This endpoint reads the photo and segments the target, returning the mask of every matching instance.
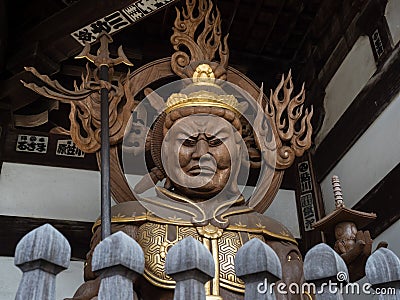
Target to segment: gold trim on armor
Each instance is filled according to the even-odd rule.
[[[281,239],[295,243],[297,246],[298,244],[298,243],[295,239],[288,236],[287,236],[276,234],[272,232],[265,229],[262,229],[248,228],[237,226],[231,225],[227,227],[226,230],[238,231],[256,233],[262,233],[264,234],[272,237]]]
[[[191,205],[200,212],[202,216],[202,220],[196,220],[196,222],[201,222],[205,221],[206,217],[206,215],[204,211],[198,204],[186,197],[181,196],[174,193],[164,188],[158,187],[156,187],[157,191],[173,199],[178,199],[178,200]],[[177,210],[182,211],[191,215],[195,218],[199,217],[198,214],[193,213],[193,212],[186,209],[180,209],[174,206],[171,206],[166,204],[161,201],[153,200],[149,201],[149,199],[145,198],[143,199],[150,202],[154,202],[157,204],[162,205],[173,210]]]
[[[303,293],[311,300],[313,300],[312,296],[306,291]]]
[[[225,217],[237,214],[246,212],[250,212],[254,210],[251,208],[245,208],[243,209],[237,210],[228,212],[221,214],[221,218],[225,218]]]
[[[158,223],[176,225],[190,226],[194,226],[192,223],[184,221],[178,221],[180,220],[173,221],[156,217],[150,216],[139,216],[137,217],[124,217],[112,218],[111,222],[114,223],[130,222],[141,221],[152,221]],[[293,238],[287,236],[276,234],[263,228],[245,228],[237,226],[231,225],[225,230],[239,231],[255,233],[262,233],[275,238],[279,238],[288,241],[292,242],[298,245],[297,241]],[[101,220],[97,220],[93,225],[92,232],[101,224]],[[238,213],[241,211],[237,211]],[[247,211],[249,210],[244,210]]]
[[[206,295],[210,295],[211,293],[211,280],[210,280],[205,283],[205,291]],[[208,250],[211,252],[210,244],[210,240],[207,238],[203,237],[203,244],[207,249]]]
[[[209,223],[209,224],[204,226],[196,227],[197,231],[200,235],[201,236],[210,239],[217,239],[222,236],[223,232],[223,229],[217,227]]]
[[[221,278],[220,281],[220,286],[224,288],[235,292],[242,293],[244,294],[245,293],[245,289],[244,285],[240,285],[226,280]],[[235,285],[241,286],[239,287],[233,286]]]
[[[213,285],[212,286],[212,295],[214,295],[219,296],[220,278],[220,266],[219,253],[218,242],[216,239],[212,239],[211,241],[212,255],[214,260],[215,266],[215,275],[213,280],[212,281]]]
[[[151,221],[157,223],[165,224],[170,225],[172,225],[193,226],[194,225],[190,222],[178,220],[174,220],[164,219],[157,217],[153,216],[149,216],[143,215],[144,216],[130,217],[112,217],[111,222],[114,223],[136,222],[139,221]],[[101,225],[101,221],[99,218],[94,224],[92,228],[92,233],[99,226]]]
[[[194,218],[198,217],[198,215],[186,209],[179,208],[175,206],[164,203],[163,201],[159,201],[147,198],[142,198],[142,201],[147,201],[147,202],[162,206],[163,206],[170,209],[174,211],[179,211],[190,214]],[[188,199],[186,199],[185,202],[188,203],[197,209],[201,212],[203,219],[201,220],[196,220],[199,222],[205,221],[206,215],[205,217],[205,212],[196,204]]]
[[[213,219],[217,221],[222,224],[227,223],[228,221],[225,214],[221,214],[221,220],[224,222],[220,222],[217,218],[217,214],[219,211],[221,209],[227,206],[231,206],[236,203],[240,202],[245,198],[242,196],[237,199],[229,201],[227,201],[216,208],[213,214]],[[229,216],[229,213],[228,214]]]
[[[153,276],[150,272],[145,269],[143,274],[144,278],[150,282],[152,284],[158,287],[169,289],[174,289],[176,286],[176,282],[174,281],[168,281],[157,278],[155,280],[152,278]],[[159,283],[161,282],[166,282],[164,283]]]
[[[245,285],[243,284],[232,281],[230,281],[227,279],[221,278],[220,281],[220,285],[225,284],[223,285],[229,286],[227,285],[234,286],[231,288],[238,289],[242,289],[244,293],[245,287]]]

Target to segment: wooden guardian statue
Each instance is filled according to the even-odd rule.
[[[111,191],[117,205],[112,208],[112,232],[122,230],[139,243],[145,254],[145,272],[134,284],[139,299],[173,299],[175,281],[164,271],[166,254],[173,245],[189,235],[201,242],[212,254],[216,268],[215,278],[205,284],[207,299],[243,299],[245,285],[235,274],[234,259],[237,252],[247,241],[257,238],[269,244],[281,259],[284,283],[303,282],[302,259],[296,241],[286,227],[262,214],[272,201],[281,183],[284,171],[292,164],[296,156],[300,156],[310,147],[312,130],[310,123],[313,111],[301,110],[306,96],[303,87],[298,95],[292,96],[293,86],[290,73],[268,97],[248,78],[228,65],[229,52],[227,38],[222,38],[220,13],[209,0],[188,1],[184,10],[178,11],[170,41],[176,51],[170,58],[162,59],[141,67],[116,84],[107,83],[94,75],[94,82],[88,73],[81,86],[72,91],[61,88],[59,84],[33,69],[28,69],[48,85],[43,88],[31,83],[26,86],[45,96],[70,103],[72,108],[70,133],[75,142],[83,151],[99,153],[98,122],[90,126],[81,120],[97,120],[99,90],[104,87],[109,90],[110,116]],[[122,139],[121,130],[128,126],[135,130],[129,130],[123,148],[131,156],[146,155],[148,173],[132,189],[123,173],[117,148]],[[91,260],[94,249],[101,239],[100,220],[94,224],[90,250],[85,266],[85,282],[77,291],[72,299],[95,299],[98,293],[100,278],[92,272]],[[239,187],[239,176],[243,164],[249,169],[265,169],[251,198],[244,198]],[[184,80],[179,89],[167,95],[160,95],[148,88],[161,78],[173,78],[177,76]],[[153,122],[140,107],[138,98],[143,92],[158,115]],[[288,299],[308,299],[308,295],[291,295]],[[125,113],[133,109],[136,111],[129,122]],[[254,101],[252,113],[246,102],[246,97]],[[84,115],[77,114],[76,106],[84,107]],[[148,189],[156,193],[150,197],[146,196]]]
[[[148,65],[131,74],[128,83],[131,100],[143,89],[153,108],[160,112],[153,124],[147,124],[145,114],[137,107],[131,126],[147,131],[146,137],[134,130],[123,148],[132,155],[149,154],[152,165],[147,168],[149,173],[130,190],[126,190],[129,199],[117,198],[120,203],[112,208],[112,232],[122,230],[136,240],[141,246],[145,254],[145,273],[134,283],[139,299],[173,299],[175,281],[165,273],[165,259],[170,247],[187,236],[197,239],[212,253],[216,267],[215,278],[205,284],[207,299],[243,299],[244,283],[235,275],[234,258],[239,248],[251,239],[257,238],[269,244],[281,259],[284,283],[303,282],[302,258],[294,238],[286,227],[262,214],[272,201],[280,185],[284,170],[292,164],[296,156],[301,156],[311,145],[311,112],[301,110],[305,97],[304,88],[297,96],[292,96],[293,86],[290,75],[282,80],[276,90],[272,91],[269,100],[248,78],[228,66],[229,51],[226,37],[222,40],[219,10],[213,8],[212,1],[187,1],[186,9],[178,12],[171,41],[176,51],[171,57]],[[266,179],[261,178],[260,186],[248,200],[238,190],[238,179],[241,159],[245,156],[250,169],[261,168],[264,156],[270,176]],[[94,249],[100,241],[100,220],[93,227],[93,236],[85,270],[85,284],[79,288],[73,299],[93,299],[97,294],[100,279],[91,271],[91,257]],[[168,77],[175,74],[185,80],[182,88],[164,98],[146,87],[156,79],[152,72]],[[252,122],[246,121],[247,104],[223,89],[225,80],[242,88],[257,101],[258,109]],[[309,295],[291,295],[286,299],[308,299]],[[155,196],[147,197],[144,192],[150,189],[155,189]],[[122,175],[113,173],[114,182],[124,180]],[[266,155],[272,151],[276,154],[272,162]],[[169,214],[163,217],[158,211],[168,209]],[[196,30],[200,23],[203,29],[199,34]],[[189,53],[182,51],[182,45],[188,49]],[[212,198],[218,205],[209,204]],[[138,149],[129,151],[129,145]]]

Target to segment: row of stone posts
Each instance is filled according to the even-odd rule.
[[[245,300],[275,299],[278,292],[299,292],[308,291],[315,295],[315,299],[343,299],[343,294],[355,291],[352,283],[348,283],[348,270],[342,258],[326,244],[319,244],[309,250],[304,259],[304,274],[307,284],[301,287],[281,286],[282,270],[280,260],[272,248],[258,239],[252,239],[239,250],[235,258],[236,275],[245,282]],[[15,265],[22,269],[23,275],[16,296],[16,300],[55,300],[56,275],[69,267],[71,252],[69,244],[63,235],[50,225],[46,224],[30,232],[18,243],[15,254]],[[144,254],[139,244],[123,232],[117,232],[103,240],[95,249],[92,260],[92,270],[102,275],[98,299],[103,300],[107,299],[132,300],[134,292],[132,281],[144,271]],[[214,277],[215,264],[211,254],[199,241],[189,237],[182,240],[169,250],[166,259],[165,271],[176,281],[174,300],[206,300],[204,284]],[[391,251],[385,248],[380,248],[369,257],[366,266],[366,276],[369,283],[357,292],[382,292],[378,299],[400,300],[400,259]]]

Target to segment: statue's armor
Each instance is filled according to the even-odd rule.
[[[113,207],[112,212],[112,225],[113,231],[122,230],[134,238],[143,249],[145,257],[145,266],[144,277],[147,282],[156,287],[173,291],[176,282],[164,272],[166,256],[170,247],[174,246],[179,241],[186,237],[190,236],[201,242],[212,254],[216,267],[216,275],[214,279],[206,284],[206,294],[211,295],[210,299],[223,299],[218,297],[223,294],[219,290],[228,290],[236,295],[244,293],[244,283],[235,275],[234,259],[237,252],[247,241],[253,238],[257,238],[269,244],[276,252],[282,263],[282,271],[288,282],[303,282],[302,265],[301,258],[295,240],[284,226],[279,223],[244,206],[235,206],[228,209],[224,214],[229,223],[224,229],[213,225],[198,226],[186,221],[175,219],[162,219],[148,212],[137,202],[126,202]],[[94,226],[95,235],[91,244],[92,252],[96,245],[100,229],[98,220]],[[85,272],[87,279],[93,279],[94,273],[91,277],[89,272]],[[90,268],[91,255],[89,255],[88,260]],[[291,297],[288,299],[301,299]]]
[[[145,278],[153,284],[160,287],[167,288],[173,288],[175,284],[174,280],[164,272],[165,259],[168,249],[184,238],[190,236],[198,240],[207,246],[213,244],[212,239],[207,238],[199,234],[198,230],[192,226],[180,226],[169,224],[163,224],[155,222],[147,222],[140,226],[138,230],[137,242],[141,245],[145,254]],[[224,230],[219,238],[216,239],[217,248],[208,247],[214,257],[215,263],[219,265],[219,283],[221,287],[238,292],[244,292],[244,285],[242,281],[236,277],[233,263],[235,255],[244,242],[242,236],[245,236],[245,241],[256,237],[264,241],[262,234],[255,234],[244,232],[239,232],[228,230]]]

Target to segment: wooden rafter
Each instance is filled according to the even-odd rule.
[[[234,5],[231,16],[229,20],[228,25],[226,29],[226,33],[227,31],[229,34],[232,25],[234,21],[239,5],[241,0],[234,0]]]
[[[261,54],[264,50],[269,40],[272,33],[279,18],[286,3],[286,0],[282,0],[277,12],[276,12],[271,26],[269,27],[264,39],[261,47],[259,51],[259,54]]]
[[[167,6],[167,7],[164,12],[163,17],[162,24],[160,28],[160,35],[166,34],[165,33],[167,28],[169,24],[167,24],[168,18],[168,16],[170,12],[170,6]]]
[[[281,47],[278,50],[278,55],[280,55],[285,47],[291,35],[292,31],[295,27],[298,22],[300,15],[304,7],[304,4],[301,4],[294,17],[294,19],[289,25],[285,35],[284,38],[281,43]]]
[[[247,44],[249,37],[250,39],[250,34],[253,29],[255,22],[261,10],[262,4],[263,4],[263,0],[257,0],[257,2],[254,8],[253,13],[250,17],[249,15],[249,21],[246,29],[245,32],[244,38],[243,49],[245,49],[245,45]]]
[[[91,230],[93,222],[74,221],[38,218],[34,218],[14,216],[4,216],[0,216],[0,242],[2,246],[0,249],[0,256],[14,256],[15,248],[17,244],[23,236],[32,230],[46,223],[53,225],[57,229],[68,239],[71,244],[72,255],[73,259],[79,259],[84,260],[89,249],[89,243],[91,236]]]

